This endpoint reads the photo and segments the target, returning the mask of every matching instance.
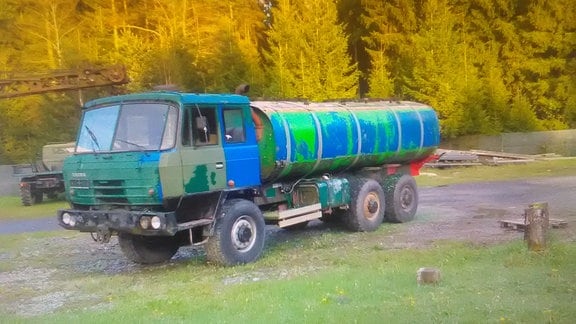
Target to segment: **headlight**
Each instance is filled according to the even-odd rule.
[[[151,225],[153,229],[159,229],[161,227],[162,223],[160,217],[156,216],[153,216],[151,220]]]
[[[68,213],[63,213],[62,216],[62,222],[67,225],[70,225],[71,219],[72,218],[70,214]]]
[[[140,222],[140,227],[143,229],[148,229],[150,226],[151,220],[150,222],[150,217],[146,216],[142,216],[140,219],[139,224]]]
[[[76,221],[77,222],[75,217],[74,216],[70,216],[69,223],[70,226],[74,227],[76,225]]]

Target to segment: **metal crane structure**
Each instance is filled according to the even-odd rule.
[[[124,65],[114,65],[106,67],[93,67],[71,70],[59,70],[35,75],[15,73],[8,79],[0,79],[0,99],[14,98],[31,95],[74,90],[79,90],[79,103],[83,104],[81,89],[111,86],[119,86],[129,82]],[[73,151],[74,143],[66,143],[64,144],[50,144],[43,147],[41,161],[23,166],[14,166],[14,176],[20,177],[20,192],[23,206],[27,206],[42,202],[44,194],[51,198],[64,191],[63,177],[61,169],[64,158]]]
[[[0,98],[11,98],[43,93],[63,91],[108,86],[122,85],[129,82],[126,72],[125,67],[121,65],[116,65],[107,67],[92,67],[80,69],[68,70],[58,70],[44,74],[17,76],[0,80]]]

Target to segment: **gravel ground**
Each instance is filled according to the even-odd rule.
[[[392,234],[384,234],[379,240],[382,249],[396,249],[427,246],[441,240],[453,240],[470,242],[476,244],[492,244],[522,238],[521,232],[501,228],[497,220],[521,218],[524,210],[533,202],[548,201],[550,217],[568,221],[568,228],[552,230],[554,236],[561,240],[576,241],[576,176],[572,177],[549,178],[500,182],[463,184],[420,189],[420,205],[416,220],[402,225]],[[65,279],[67,273],[82,273],[88,275],[139,273],[144,267],[125,260],[115,238],[108,244],[102,245],[92,242],[89,235],[59,230],[60,236],[30,238],[34,244],[26,244],[26,248],[0,253],[0,261],[9,261],[10,269],[0,269],[0,314],[5,312],[19,316],[30,317],[52,313],[65,304],[94,305],[90,308],[105,309],[112,304],[100,296],[87,295],[71,286]],[[52,217],[41,220],[14,222],[0,222],[0,234],[19,233],[30,231],[52,231],[58,228]],[[287,278],[295,275],[281,269],[259,269],[247,275],[224,278],[224,285],[248,281],[256,281],[268,278]],[[203,256],[202,250],[187,247],[180,249],[171,262],[157,267],[168,267]],[[267,244],[280,244],[302,234],[268,227]],[[309,225],[304,235],[319,235],[332,229],[317,220]],[[299,273],[315,272],[319,269],[293,269]],[[36,260],[32,266],[29,260]],[[47,260],[43,264],[37,260]]]

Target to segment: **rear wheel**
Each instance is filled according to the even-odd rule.
[[[22,186],[21,184],[20,191],[21,199],[23,207],[24,206],[31,206],[33,203],[33,199],[32,194],[30,188],[30,186],[26,185]]]
[[[242,199],[232,199],[223,204],[220,216],[216,221],[216,223],[213,236],[209,238],[205,245],[206,252],[208,261],[228,266],[232,265],[248,263],[253,261],[259,258],[263,250],[265,238],[265,225],[262,213],[258,207],[250,201]]]
[[[351,193],[351,201],[349,210],[343,211],[341,218],[347,229],[354,231],[373,231],[377,229],[384,219],[385,197],[383,190],[379,183],[371,179],[354,178],[350,179]]]
[[[142,264],[149,264],[160,263],[171,259],[177,251],[179,247],[176,237],[170,236],[145,236],[126,233],[119,233],[118,237],[121,250],[127,258],[134,262]]]
[[[391,222],[402,223],[413,220],[418,206],[418,194],[416,182],[412,176],[408,175],[402,175],[402,176],[391,179],[392,183],[386,186],[386,211],[385,216],[387,220]]]

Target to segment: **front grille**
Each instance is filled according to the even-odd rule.
[[[88,180],[80,179],[73,179],[71,180],[70,181],[70,187],[76,189],[89,189],[90,187],[90,181]]]
[[[123,180],[94,180],[93,183],[94,197],[99,201],[103,203],[127,203],[126,191],[125,186]]]

